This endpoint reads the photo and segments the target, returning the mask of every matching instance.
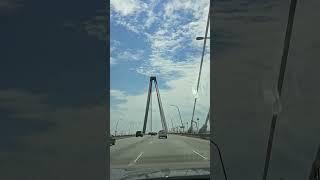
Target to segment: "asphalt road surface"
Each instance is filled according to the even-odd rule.
[[[153,166],[169,168],[170,166],[174,167],[178,166],[189,167],[210,167],[210,144],[208,140],[206,140],[195,138],[169,134],[167,139],[158,139],[158,136],[154,136],[146,135],[143,137],[133,137],[122,139],[117,140],[115,145],[111,146],[110,147],[111,168],[125,168],[148,167]]]

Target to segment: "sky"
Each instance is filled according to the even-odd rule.
[[[200,65],[203,41],[197,41],[196,37],[205,35],[205,30],[208,16],[209,0],[204,0],[194,1],[190,0],[160,1],[154,0],[150,1],[132,0],[125,1],[111,0],[110,3],[110,80],[110,127],[112,133],[114,133],[116,125],[119,119],[118,132],[128,132],[132,133],[138,130],[142,130],[147,98],[147,92],[150,76],[156,76],[158,84],[165,116],[168,128],[175,127],[180,125],[179,115],[177,109],[169,105],[177,105],[181,112],[182,119],[185,124],[191,122],[194,99]],[[210,51],[209,42],[207,41],[206,49],[199,89],[198,98],[194,119],[198,118],[202,127],[209,109],[210,97],[210,57],[209,55]],[[153,107],[152,110],[152,128],[154,132],[162,129],[157,101],[155,93],[152,96]],[[149,120],[147,126],[147,131],[150,131]]]

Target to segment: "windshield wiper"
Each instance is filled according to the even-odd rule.
[[[277,97],[278,95],[280,99],[282,87],[283,84],[286,67],[287,60],[289,48],[291,36],[293,26],[295,10],[296,8],[297,0],[291,0],[290,8],[289,13],[285,38],[284,43],[283,53],[282,56],[280,70],[278,82],[277,93]],[[275,129],[278,116],[279,112],[274,112],[272,118],[270,130],[268,142],[266,156],[264,169],[263,176],[263,180],[266,180],[268,172],[269,163],[271,155],[272,146]]]

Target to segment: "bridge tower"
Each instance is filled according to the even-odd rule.
[[[206,133],[207,131],[207,125],[210,118],[210,107],[206,118],[205,124],[199,129],[199,133]]]
[[[164,130],[168,133],[166,121],[162,105],[160,94],[158,87],[158,84],[155,76],[152,76],[150,77],[149,86],[147,100],[145,115],[144,119],[143,130],[143,134],[145,134],[147,122],[149,109],[150,105],[150,101],[152,92],[152,83],[153,81],[155,86],[157,97],[159,108],[160,116],[163,129]]]

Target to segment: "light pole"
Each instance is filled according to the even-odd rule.
[[[202,54],[201,59],[199,71],[197,83],[197,87],[196,91],[198,94],[200,80],[202,69],[203,61],[205,53],[206,41],[209,38],[207,37],[209,25],[210,19],[210,12],[211,10],[209,6],[209,10],[208,15],[206,28],[205,35],[203,39],[204,39]],[[193,110],[192,112],[191,125],[189,130],[188,131],[192,132],[193,128],[193,124],[192,124],[194,116],[194,114],[196,106],[197,99],[195,96]],[[199,38],[195,38],[197,39],[201,39],[201,37],[197,37]]]
[[[199,133],[199,118],[197,118],[198,123],[197,126],[197,130]]]
[[[179,128],[182,128],[184,133],[184,127],[181,116],[180,110],[178,106],[176,105],[169,105],[175,107],[176,107],[178,111],[180,120],[181,122],[181,127]]]
[[[188,126],[188,122],[186,122],[187,124],[187,128]]]
[[[192,121],[196,124],[197,130],[198,128],[198,123],[196,121]],[[194,131],[194,133],[195,133],[195,132]]]
[[[172,131],[174,131],[174,127],[173,122],[171,117],[170,120],[171,118],[172,127]]]

